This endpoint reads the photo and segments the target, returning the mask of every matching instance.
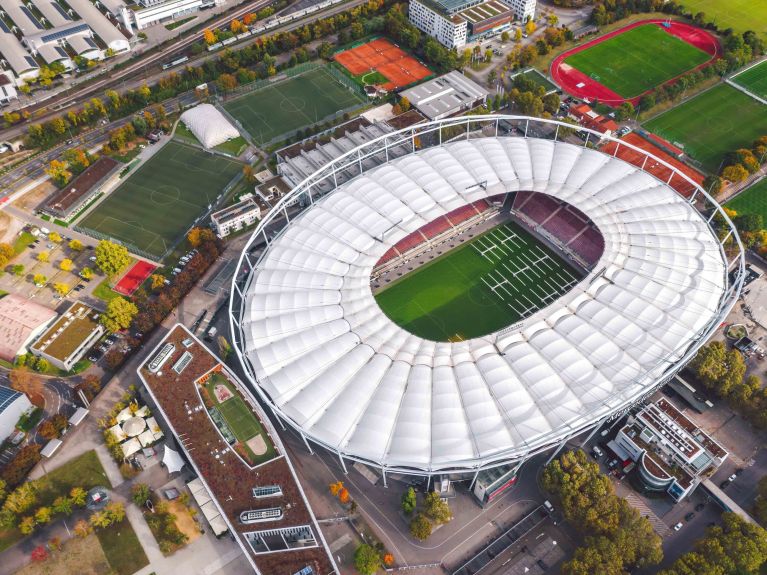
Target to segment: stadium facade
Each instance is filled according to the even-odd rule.
[[[681,369],[726,317],[742,288],[745,266],[742,246],[731,222],[716,201],[684,174],[638,148],[621,142],[655,165],[666,165],[671,176],[664,183],[639,167],[587,147],[604,136],[593,131],[581,146],[562,141],[558,132],[573,127],[559,121],[513,116],[473,116],[436,121],[388,134],[352,150],[324,166],[287,194],[259,224],[243,252],[233,283],[230,317],[235,349],[253,389],[281,421],[299,431],[307,445],[317,444],[337,454],[341,462],[359,461],[387,472],[422,475],[477,473],[503,465],[514,465],[618,418],[643,401]],[[459,342],[431,342],[407,332],[384,315],[371,293],[371,273],[391,247],[436,219],[472,203],[512,206],[519,191],[531,197],[548,196],[585,214],[599,231],[604,245],[582,280],[563,296],[515,324],[486,336]],[[678,177],[695,186],[693,198],[685,200],[668,185]],[[727,230],[722,241],[712,225],[717,213]],[[710,206],[705,215],[695,209],[696,200]]]

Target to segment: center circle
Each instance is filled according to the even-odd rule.
[[[291,96],[293,97],[285,97],[280,104],[280,108],[284,111],[289,112],[300,112],[306,108],[306,103],[304,99],[299,97]]]
[[[152,191],[151,198],[152,202],[160,206],[165,206],[170,205],[180,200],[181,192],[176,186],[162,185]]]

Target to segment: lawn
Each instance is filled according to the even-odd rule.
[[[242,151],[248,144],[246,140],[241,136],[226,141],[214,147],[213,149],[225,153],[235,156],[239,156]],[[189,130],[183,122],[179,122],[176,127],[174,134],[178,136],[203,147],[191,130]]]
[[[418,336],[435,341],[455,341],[474,338],[494,332],[523,318],[546,305],[544,301],[555,299],[568,290],[577,279],[576,273],[553,252],[539,242],[517,224],[505,223],[492,229],[471,241],[405,276],[376,294],[376,300],[386,315],[403,328]]]
[[[767,99],[767,60],[731,78],[731,81],[743,87],[752,93],[764,99]]]
[[[47,473],[38,483],[38,496],[39,506],[50,506],[59,495],[67,495],[73,487],[81,487],[87,490],[100,485],[111,489],[112,486],[94,450],[91,450]],[[0,530],[0,551],[4,550],[24,537],[16,528]]]
[[[96,530],[96,535],[113,573],[117,575],[131,575],[150,563],[134,530],[127,517],[122,522],[103,529]]]
[[[677,106],[645,123],[644,128],[684,148],[686,154],[698,161],[705,170],[713,173],[717,170],[725,154],[742,147],[749,147],[756,138],[767,133],[767,107],[733,87],[726,84],[720,84]]]
[[[51,553],[50,557],[44,563],[31,563],[15,573],[18,575],[105,575],[111,571],[111,566],[102,548],[96,535],[92,534],[84,538],[74,537],[65,542],[61,551]]]
[[[98,298],[106,302],[108,302],[113,299],[121,296],[110,287],[110,283],[108,279],[104,279],[103,281],[99,283],[93,291],[93,296]]]
[[[24,230],[16,239],[14,242],[13,247],[15,255],[21,254],[35,238],[32,234]]]
[[[112,193],[82,220],[80,227],[95,231],[117,240],[135,251],[140,251],[159,259],[182,238],[186,232],[219,196],[227,185],[242,168],[242,164],[177,141],[170,141],[134,172]]]
[[[318,68],[286,80],[265,87],[227,102],[224,107],[242,126],[257,143],[264,144],[301,128],[318,123],[341,110],[363,104],[365,100],[359,95],[349,90],[324,68]]]
[[[240,396],[237,390],[226,377],[215,373],[205,382],[205,387],[210,398],[223,417],[231,431],[251,458],[253,464],[261,463],[274,457],[275,453],[273,445],[265,430],[255,415]],[[258,435],[262,437],[266,446],[266,452],[259,455],[255,454],[247,444],[247,442]],[[215,394],[215,387],[219,385],[223,385],[232,393],[232,397],[220,403]]]
[[[689,70],[711,59],[711,55],[667,32],[661,26],[654,24],[645,24],[629,30],[566,58],[565,63],[572,66],[625,98],[633,98],[654,87],[660,85]]]
[[[757,0],[682,0],[678,3],[682,5],[693,14],[703,12],[706,16],[705,20],[714,22],[721,31],[731,27],[734,31],[741,33],[750,30],[757,32],[763,40],[767,42],[767,12],[764,8],[764,3]]]
[[[726,207],[734,210],[740,214],[760,214],[767,223],[767,178],[764,178],[752,186],[741,192],[733,199],[726,203]]]

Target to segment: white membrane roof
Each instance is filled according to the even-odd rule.
[[[309,207],[272,242],[255,270],[245,295],[242,344],[260,387],[276,408],[312,439],[349,456],[392,467],[426,470],[469,468],[516,458],[562,438],[613,412],[654,385],[665,371],[683,356],[695,334],[715,319],[726,285],[725,266],[718,242],[699,213],[671,188],[634,166],[594,150],[546,140],[505,137],[461,141],[403,156],[353,179]],[[518,190],[547,193],[580,208],[598,227],[606,240],[603,255],[591,273],[567,294],[525,320],[520,327],[459,343],[426,341],[397,326],[379,308],[370,289],[370,274],[378,259],[401,238],[440,215],[481,198]]]
[[[217,108],[210,104],[204,103],[187,110],[181,114],[180,119],[202,144],[207,148],[212,148],[230,139],[236,138],[240,135],[238,131]]]

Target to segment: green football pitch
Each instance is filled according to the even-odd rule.
[[[243,168],[240,163],[176,141],[170,141],[160,149],[91,212],[79,225],[119,241],[129,247],[160,258],[180,239],[198,217],[204,213],[231,180]]]
[[[764,0],[682,0],[679,4],[683,5],[692,15],[702,11],[706,16],[705,20],[714,22],[720,31],[730,28],[739,33],[743,33],[748,30],[752,30],[759,34],[763,40],[767,42],[767,12],[764,8]]]
[[[720,84],[658,116],[643,125],[646,129],[672,142],[683,146],[686,154],[699,162],[706,171],[715,173],[726,153],[744,147],[748,147],[756,138],[767,133],[767,107],[756,100],[733,87],[726,84]]]
[[[567,291],[579,280],[577,273],[558,256],[515,223],[507,222],[484,233],[471,241],[410,273],[375,295],[378,304],[390,319],[415,335],[434,341],[458,341],[486,335],[526,317],[550,303]]]
[[[232,100],[223,105],[226,111],[239,121],[242,126],[258,144],[265,144],[280,136],[288,134],[305,126],[312,125],[341,110],[364,103],[362,96],[343,85],[326,68],[318,68],[295,77],[273,84]]]
[[[767,99],[767,61],[764,61],[759,64],[750,68],[739,74],[731,78],[731,81],[743,87],[752,93],[764,99]]]
[[[766,223],[767,221],[767,178],[766,178],[737,195],[734,199],[726,203],[726,207],[734,210],[739,214],[756,214],[761,215]]]
[[[712,57],[705,52],[664,31],[662,27],[655,24],[646,24],[629,30],[570,56],[565,59],[565,63],[572,66],[625,98],[632,98],[708,61]]]
[[[239,441],[245,442],[251,438],[261,433],[261,428],[255,418],[241,398],[236,396],[227,400],[223,403],[219,404],[218,408]]]

